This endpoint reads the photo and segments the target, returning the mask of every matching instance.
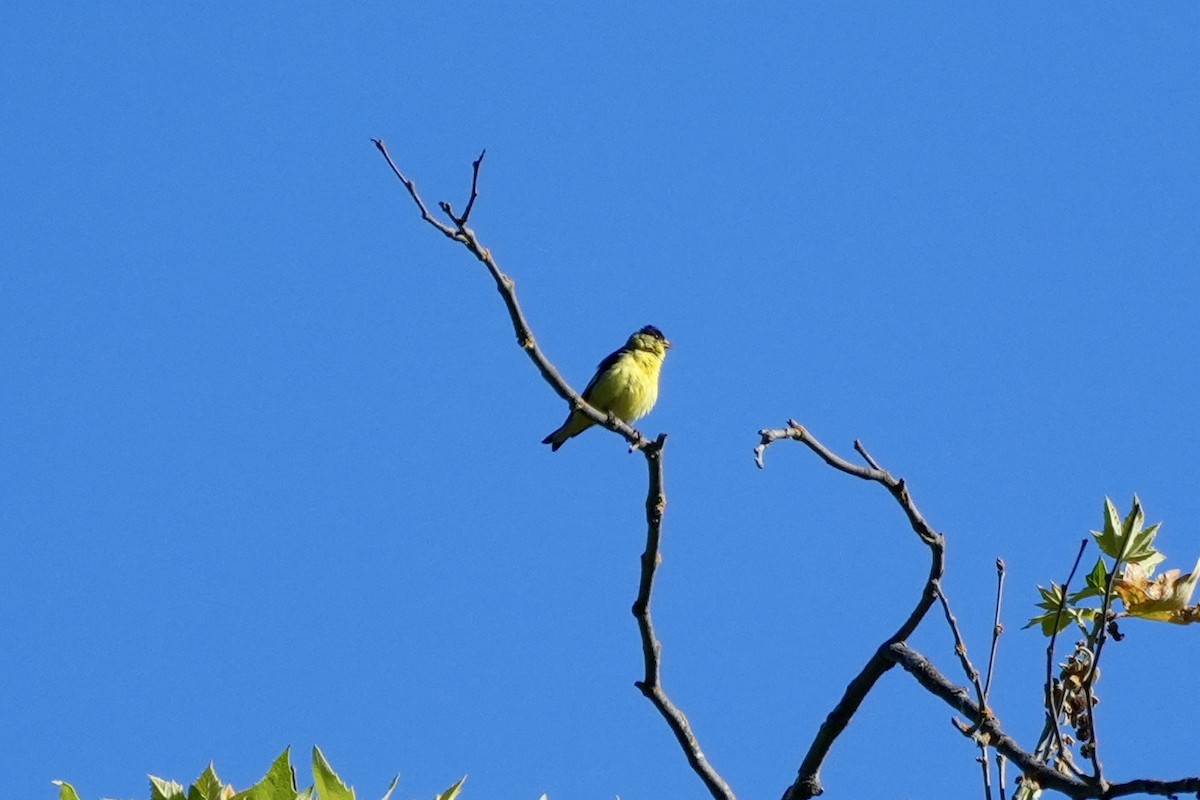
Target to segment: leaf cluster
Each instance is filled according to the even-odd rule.
[[[1189,605],[1200,576],[1200,559],[1191,573],[1184,574],[1176,568],[1152,577],[1155,570],[1167,557],[1154,546],[1161,523],[1145,526],[1145,515],[1139,498],[1135,495],[1129,513],[1122,519],[1111,499],[1105,498],[1102,529],[1089,532],[1101,553],[1080,590],[1067,594],[1063,586],[1052,582],[1049,588],[1038,586],[1041,599],[1036,605],[1044,611],[1030,620],[1025,627],[1040,625],[1043,634],[1049,637],[1075,623],[1086,635],[1095,632],[1102,610],[1108,608],[1113,619],[1120,616],[1184,624],[1200,622],[1200,603]],[[1119,612],[1111,611],[1111,603],[1119,601],[1123,609]],[[1086,604],[1092,599],[1098,604]]]
[[[312,764],[314,784],[302,790],[298,788],[295,770],[290,762],[290,748],[286,749],[272,764],[267,773],[260,781],[249,788],[239,792],[232,786],[221,782],[211,762],[199,777],[187,788],[176,782],[150,775],[150,800],[356,800],[355,791],[341,779],[318,747],[314,747]],[[57,780],[53,783],[60,787],[59,800],[80,800],[79,795],[71,784]],[[466,776],[437,796],[434,800],[457,800]],[[393,780],[381,800],[389,800],[399,780],[399,774]]]

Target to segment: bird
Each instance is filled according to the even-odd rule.
[[[607,356],[598,366],[596,373],[582,393],[583,399],[597,410],[630,423],[648,414],[657,401],[660,375],[666,352],[672,346],[659,328],[648,324],[632,334],[621,348]],[[595,424],[582,410],[572,410],[563,424],[542,441],[556,451],[568,440]]]

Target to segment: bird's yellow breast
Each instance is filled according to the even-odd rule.
[[[630,423],[648,414],[657,401],[659,379],[663,362],[662,356],[637,349],[623,354],[596,385],[589,402],[600,411],[610,412],[620,419]]]

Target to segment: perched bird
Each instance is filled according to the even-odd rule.
[[[660,373],[667,349],[673,347],[658,328],[648,325],[631,335],[624,346],[606,357],[599,365],[596,373],[582,393],[583,399],[600,412],[610,414],[630,424],[650,412],[657,400]],[[546,437],[542,443],[551,445],[552,451],[556,451],[568,440],[595,424],[581,411],[572,410],[561,427]]]

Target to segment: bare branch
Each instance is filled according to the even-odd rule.
[[[847,687],[842,697],[823,723],[802,762],[795,781],[784,793],[783,800],[807,800],[824,792],[818,773],[834,742],[844,730],[880,677],[894,665],[887,648],[908,638],[927,614],[935,601],[938,583],[944,573],[945,553],[943,536],[929,525],[915,505],[903,479],[897,479],[881,467],[859,442],[854,447],[870,466],[864,467],[850,462],[831,451],[794,420],[789,420],[785,429],[766,429],[759,431],[761,441],[755,451],[757,463],[761,466],[764,449],[775,441],[786,438],[801,442],[832,467],[852,476],[878,483],[889,491],[905,513],[913,530],[929,549],[931,561],[928,575],[919,600],[907,619],[876,651]]]
[[[854,442],[854,448],[864,459],[871,467],[877,470],[882,469],[879,465],[862,444],[861,441],[856,439]]]
[[[1002,600],[1006,570],[1004,560],[997,558],[995,563],[997,572],[997,589],[990,651],[980,706],[990,713],[990,689],[995,670],[999,639],[1003,629],[1001,618]],[[991,800],[992,794],[991,774],[989,767],[989,758],[990,742],[984,737],[975,737],[981,752],[980,761],[982,765],[986,799]],[[997,770],[999,796],[1001,800],[1006,799],[1005,774],[1005,757],[998,752],[995,757]],[[984,719],[981,715],[980,722]]]
[[[471,193],[468,201],[465,207],[461,220],[461,224],[466,225],[478,195],[478,182],[481,165],[486,154],[486,148],[473,163],[473,169]]]
[[[654,628],[651,613],[651,600],[657,569],[662,560],[660,548],[662,520],[666,503],[663,487],[663,447],[666,437],[663,433],[654,443],[643,449],[649,470],[649,489],[646,502],[647,536],[646,548],[641,558],[641,575],[638,595],[632,608],[641,636],[644,661],[644,678],[634,684],[660,712],[683,749],[691,767],[702,779],[716,800],[734,800],[733,791],[707,760],[684,713],[672,702],[661,686],[661,645]]]
[[[1001,620],[1002,601],[1006,571],[1006,566],[1004,560],[998,558],[996,562],[997,578],[997,589],[995,605],[994,621],[990,653],[984,686],[984,699],[985,705],[989,695],[997,658],[999,638],[1003,632],[1003,626]]]
[[[895,642],[886,647],[887,657],[911,674],[921,686],[973,721],[981,722],[980,733],[987,736],[992,747],[1022,769],[1024,773],[1038,782],[1042,787],[1056,790],[1074,798],[1100,797],[1099,793],[1092,784],[1058,773],[1032,754],[1021,749],[1009,735],[1003,731],[995,717],[983,714],[978,705],[973,702],[965,689],[951,683],[922,655],[903,642]]]
[[[1061,692],[1057,702],[1054,698],[1054,654],[1062,616],[1067,600],[1069,587],[1079,566],[1083,554],[1088,544],[1088,538],[1083,538],[1072,567],[1062,587],[1062,598],[1056,611],[1052,632],[1048,643],[1045,692],[1045,699],[1047,714],[1046,727],[1052,731],[1053,741],[1060,755],[1064,755],[1068,752],[1062,736],[1059,722],[1067,693]],[[1070,759],[1065,760],[1070,764]]]
[[[1114,797],[1118,787],[1055,771],[1041,758],[1020,748],[983,704],[973,702],[965,690],[950,683],[925,659],[910,648],[905,642],[938,598],[945,557],[944,538],[922,517],[903,482],[884,470],[859,442],[855,447],[869,467],[853,464],[829,450],[795,420],[788,420],[786,428],[760,430],[760,443],[755,449],[756,462],[761,468],[766,447],[783,438],[801,442],[832,468],[861,479],[876,482],[888,489],[904,511],[914,532],[931,550],[931,567],[920,601],[897,632],[880,646],[847,688],[841,699],[821,726],[799,770],[797,779],[784,794],[784,800],[807,800],[824,792],[818,772],[832,745],[880,677],[898,662],[927,689],[944,700],[974,723],[977,737],[996,749],[1001,766],[1010,760],[1041,787],[1057,790],[1073,798]],[[1149,789],[1162,794],[1190,786],[1195,779],[1187,778],[1172,782],[1137,782],[1139,790]],[[1120,794],[1132,794],[1135,789],[1122,784]],[[976,682],[976,694],[986,698],[986,691]],[[1000,624],[995,622],[993,637]]]
[[[1099,755],[1098,730],[1095,714],[1096,703],[1094,688],[1100,657],[1106,641],[1109,627],[1109,616],[1116,578],[1120,573],[1132,540],[1134,531],[1132,527],[1125,534],[1119,554],[1114,561],[1112,570],[1108,577],[1106,588],[1093,637],[1095,641],[1088,670],[1083,680],[1083,686],[1088,707],[1087,711],[1090,724],[1091,739],[1086,749],[1093,766],[1093,778],[1102,789],[1107,787]]]
[[[965,725],[956,719],[952,719],[955,728],[961,733],[975,742],[981,752],[977,760],[981,766],[986,800],[992,800],[992,790],[989,757],[989,737],[977,735],[984,721],[991,717],[992,713],[987,703],[986,691],[982,685],[979,671],[970,660],[964,638],[959,627],[957,619],[950,608],[949,601],[938,580],[935,586],[936,595],[943,609],[945,618],[955,640],[955,652],[959,659],[961,667],[975,689],[977,700],[981,713],[973,725]]]
[[[990,764],[988,758],[988,746],[980,744],[981,756],[977,759],[981,766],[983,780],[985,792],[985,800],[993,800],[992,782],[990,768]]]
[[[990,714],[986,702],[986,698],[979,671],[972,663],[967,652],[967,648],[956,618],[950,608],[948,599],[943,591],[940,580],[933,585],[936,596],[942,606],[947,623],[951,630],[955,643],[955,652],[959,659],[962,669],[975,688],[977,701],[985,716]],[[977,722],[974,726],[962,731],[965,735],[972,736],[978,731],[979,725]]]
[[[1174,798],[1176,794],[1191,793],[1200,798],[1200,777],[1188,777],[1174,780],[1137,779],[1122,783],[1111,784],[1104,795],[1105,799],[1140,794],[1148,794]]]
[[[1035,755],[1021,749],[1011,737],[1003,731],[995,717],[988,717],[981,726],[981,733],[987,736],[999,755],[1015,764],[1043,788],[1055,790],[1078,800],[1089,798],[1113,798],[1137,794],[1147,794],[1170,797],[1180,793],[1194,793],[1200,796],[1200,777],[1189,777],[1172,780],[1138,779],[1102,787],[1094,782],[1063,774],[1051,768]],[[920,685],[970,719],[981,719],[981,711],[963,687],[955,686],[922,655],[902,641],[888,646],[888,656],[917,680]]]
[[[1200,796],[1200,777],[1189,777],[1172,780],[1138,779],[1102,787],[1091,781],[1069,776],[1052,769],[1036,756],[1020,748],[1012,738],[1003,731],[995,717],[990,717],[983,722],[980,732],[988,737],[1000,756],[1014,763],[1043,788],[1052,789],[1078,800],[1089,798],[1101,798],[1105,800],[1139,793],[1171,797],[1180,793],[1194,793]],[[971,700],[966,690],[951,683],[922,655],[901,641],[888,647],[889,657],[917,679],[918,683],[968,718],[980,719],[980,708]]]
[[[478,181],[481,166],[487,150],[482,150],[480,155],[472,164],[473,170],[471,192],[463,213],[461,217],[454,214],[451,205],[446,201],[442,201],[438,204],[443,211],[455,224],[459,228],[465,228],[468,221],[475,202],[478,196]]]
[[[452,228],[439,221],[431,215],[423,200],[420,196],[413,181],[405,176],[393,161],[383,141],[379,139],[371,139],[376,147],[384,157],[392,171],[405,187],[419,209],[423,220],[424,220],[448,238],[458,241],[463,241],[459,234]]]

